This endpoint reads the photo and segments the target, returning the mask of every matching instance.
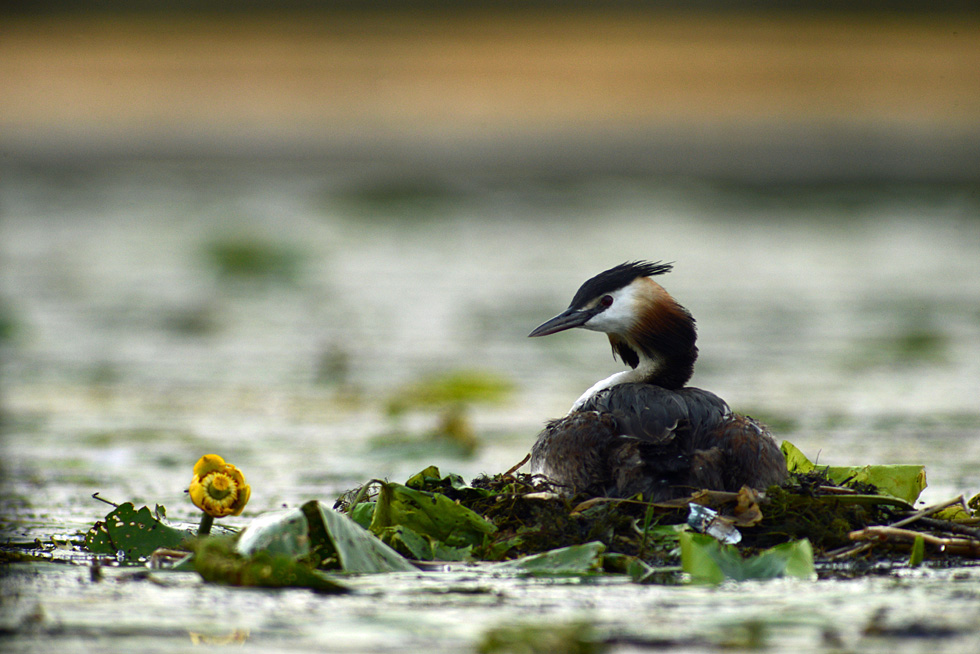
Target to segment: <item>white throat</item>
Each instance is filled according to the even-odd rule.
[[[661,361],[648,358],[641,355],[640,362],[636,368],[616,373],[596,383],[582,394],[575,402],[571,408],[570,413],[578,410],[587,400],[600,391],[623,383],[640,382],[648,379],[654,375],[661,365]]]

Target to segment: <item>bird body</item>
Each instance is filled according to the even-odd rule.
[[[646,499],[656,501],[685,495],[700,488],[736,491],[744,485],[761,488],[780,482],[786,475],[785,460],[764,424],[733,412],[721,397],[704,390],[687,386],[697,357],[695,322],[691,314],[650,277],[670,271],[670,264],[636,262],[621,264],[583,283],[566,311],[536,328],[530,336],[542,336],[577,327],[606,333],[615,354],[631,367],[595,384],[578,399],[565,417],[549,422],[539,436],[530,453],[532,470],[571,492],[628,497],[641,492]]]

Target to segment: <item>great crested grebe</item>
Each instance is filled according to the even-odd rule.
[[[531,450],[531,469],[571,493],[625,497],[641,493],[649,502],[685,496],[698,489],[738,491],[743,485],[762,489],[782,481],[787,474],[785,460],[765,424],[732,412],[724,400],[707,391],[687,386],[698,354],[694,317],[651,277],[670,272],[671,264],[628,261],[587,280],[576,293],[567,309],[530,332],[529,337],[545,336],[576,327],[607,333],[613,353],[632,368],[595,383],[575,402],[567,416],[548,422]]]

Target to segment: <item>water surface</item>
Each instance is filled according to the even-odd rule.
[[[675,180],[423,176],[356,165],[133,162],[125,165],[8,167],[0,178],[0,276],[4,541],[68,540],[109,508],[89,496],[164,505],[177,522],[196,519],[184,491],[198,456],[217,451],[245,471],[254,493],[239,526],[258,513],[316,498],[330,503],[339,492],[376,476],[402,480],[430,463],[467,476],[504,471],[524,456],[543,420],[562,414],[586,386],[618,369],[603,336],[585,331],[527,340],[530,329],[563,309],[582,280],[619,262],[641,258],[676,262],[663,284],[698,318],[701,355],[693,383],[716,392],[825,464],[924,463],[928,472],[927,503],[980,491],[980,197],[972,186],[859,186],[757,187]],[[132,570],[109,569],[102,583],[91,582],[86,566],[12,566],[4,577],[3,624],[13,649],[88,649],[95,639],[118,651],[190,648],[190,632],[248,631],[244,647],[317,651],[466,650],[496,624],[587,621],[625,652],[656,642],[680,652],[746,642],[805,651],[844,650],[962,652],[980,627],[977,568],[923,571],[853,581],[740,584],[715,590],[635,586],[622,580],[522,580],[467,571],[356,579],[354,597],[322,598],[303,591],[251,592],[204,586],[193,575],[161,574],[154,582],[131,579]],[[456,370],[488,370],[513,383],[515,391],[505,403],[472,406],[468,414],[481,445],[471,458],[428,440],[440,411],[420,408],[392,418],[385,408],[398,389],[427,375]],[[235,267],[228,248],[261,259]],[[912,626],[944,627],[921,637]]]

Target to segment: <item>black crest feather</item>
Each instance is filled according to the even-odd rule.
[[[636,261],[622,263],[591,278],[582,284],[571,301],[570,308],[580,308],[594,298],[604,294],[612,292],[629,284],[638,277],[656,276],[670,272],[673,268],[671,263]]]

